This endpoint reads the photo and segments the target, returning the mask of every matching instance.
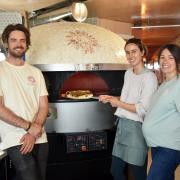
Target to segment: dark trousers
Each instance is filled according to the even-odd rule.
[[[22,155],[20,151],[21,146],[17,146],[7,149],[7,152],[12,162],[15,167],[17,176],[17,180],[45,180],[46,171],[46,167],[48,154],[48,143],[44,143],[42,144],[35,144],[33,151],[25,155]]]
[[[113,156],[112,155],[112,160],[111,171],[112,175],[114,178],[114,180],[125,180],[125,178],[124,171],[127,164],[126,162],[117,157]],[[131,169],[135,180],[146,180],[147,174],[147,159],[144,165],[145,166],[138,166],[130,164],[128,164],[128,168],[129,166],[130,168]]]
[[[180,151],[175,150],[161,147],[155,147],[151,149],[152,155],[152,163],[149,172],[147,180],[174,180],[174,173],[176,169],[180,163]]]

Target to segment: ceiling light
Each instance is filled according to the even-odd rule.
[[[87,8],[85,4],[81,2],[76,2],[78,3],[73,3],[72,6],[72,15],[75,20],[79,22],[82,22],[86,20],[88,13]]]
[[[146,5],[143,3],[141,6],[141,16],[144,16],[146,12]]]

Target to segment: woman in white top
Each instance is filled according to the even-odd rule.
[[[157,88],[157,79],[154,73],[144,67],[143,57],[146,55],[146,49],[142,43],[140,39],[132,38],[127,41],[125,47],[126,56],[128,61],[132,67],[126,71],[124,78],[124,83],[120,98],[115,97],[107,95],[101,95],[98,100],[104,103],[109,102],[113,107],[117,107],[115,114],[118,118],[118,122],[112,155],[112,161],[111,170],[114,180],[122,180],[125,178],[123,173],[124,169],[127,164],[130,166],[133,171],[134,179],[137,180],[146,180],[147,154],[148,149],[142,133],[142,123],[150,101],[152,95]]]

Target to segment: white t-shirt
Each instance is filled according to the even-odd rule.
[[[132,68],[128,70],[127,70],[125,74],[124,81],[123,89],[122,90],[120,100],[123,102],[131,104],[135,104],[136,109],[136,113],[131,112],[121,108],[117,108],[115,114],[119,117],[130,119],[136,121],[143,122],[143,120],[148,108],[150,100],[153,94],[157,88],[158,84],[157,78],[155,74],[149,70],[145,69],[139,74],[138,75],[134,73]]]
[[[16,66],[11,64],[6,61],[2,61],[0,64],[0,96],[3,96],[5,106],[11,110],[17,115],[23,118],[28,121],[32,122],[33,119],[39,108],[39,100],[40,96],[44,96],[48,95],[48,94],[43,76],[40,70],[26,63],[22,66]],[[13,146],[20,145],[20,140],[25,133],[28,133],[24,129],[11,125],[1,120],[0,121],[0,136],[1,140],[0,145],[0,149],[3,150]],[[43,143],[47,142],[45,130],[41,137],[36,140],[36,143]]]

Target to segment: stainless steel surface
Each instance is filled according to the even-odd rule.
[[[57,111],[51,111],[49,118],[46,122],[45,126],[46,132],[68,133],[71,132],[83,132],[92,131],[103,130],[112,128],[114,125],[114,120],[115,118],[113,114],[114,112],[114,108],[113,108],[108,104],[103,104],[100,102],[93,100],[94,101],[73,102],[69,102],[49,103],[50,110],[51,109],[57,109]],[[57,118],[53,118],[51,117],[56,117],[57,115]],[[56,114],[51,114],[54,113]]]
[[[99,64],[36,64],[35,66],[43,71],[89,71],[94,70],[92,71],[109,70],[125,70],[130,67],[129,66],[128,64],[117,64],[113,63],[113,64],[106,63],[104,63]]]
[[[90,98],[99,100],[99,97],[98,96],[94,96]]]
[[[31,28],[32,27],[44,24],[55,22],[59,21],[66,17],[72,16],[72,12],[67,12],[65,13],[64,13],[52,16],[41,18],[34,18],[29,20],[29,24]]]
[[[52,11],[56,11],[56,10],[70,6],[73,2],[74,1],[70,1],[64,0],[66,1],[59,2],[55,4],[51,5],[47,7],[42,8],[37,10],[33,10],[33,11],[28,13],[29,17],[29,19],[38,17],[39,16],[52,12]]]
[[[75,3],[71,2],[64,1],[64,2],[59,3],[49,7],[35,11],[31,12],[29,15],[29,23],[30,27],[34,27],[35,26],[44,24],[48,23],[57,22],[63,19],[64,18],[69,17],[73,17],[76,21],[81,22],[83,22],[87,17],[87,9],[85,4],[81,2],[82,3],[73,2]],[[56,10],[63,7],[66,7],[65,10],[60,13],[59,11],[56,15],[51,15],[41,18],[37,18],[37,16],[48,13],[52,11]]]
[[[49,106],[48,111],[47,120],[52,120],[57,119],[57,108],[52,106]]]

